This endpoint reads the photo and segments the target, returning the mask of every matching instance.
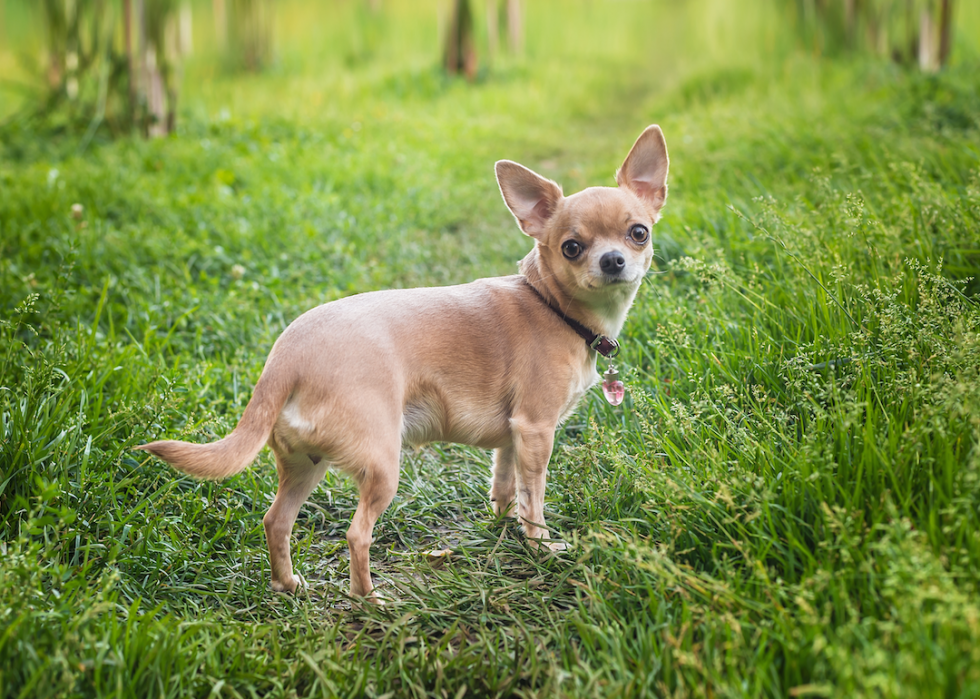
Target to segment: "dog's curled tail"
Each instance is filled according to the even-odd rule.
[[[197,444],[174,440],[157,441],[135,447],[153,454],[176,469],[197,478],[215,480],[231,476],[245,469],[269,439],[276,420],[291,391],[291,382],[286,381],[267,365],[238,424],[232,432],[221,440],[208,444]]]

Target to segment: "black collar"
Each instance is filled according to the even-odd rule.
[[[530,283],[526,277],[521,277],[527,286],[540,298],[542,302],[580,336],[584,339],[591,349],[608,358],[614,358],[619,354],[620,346],[616,340],[592,332],[586,327],[574,319],[569,317],[557,308],[549,303],[541,293]]]

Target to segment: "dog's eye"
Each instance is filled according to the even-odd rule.
[[[649,231],[645,226],[637,224],[637,225],[632,226],[629,232],[629,237],[635,242],[641,244],[645,243],[649,237]]]
[[[584,248],[578,241],[572,240],[567,240],[562,244],[561,248],[564,256],[568,259],[575,259],[581,254]]]

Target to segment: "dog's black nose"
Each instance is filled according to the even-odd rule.
[[[618,251],[604,253],[600,259],[600,269],[606,274],[613,275],[617,275],[621,273],[625,267],[626,263],[624,255]]]

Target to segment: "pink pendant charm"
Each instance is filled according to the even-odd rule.
[[[625,395],[625,387],[622,381],[618,380],[618,371],[611,364],[603,376],[602,389],[604,396],[611,405],[616,406],[622,403]]]

